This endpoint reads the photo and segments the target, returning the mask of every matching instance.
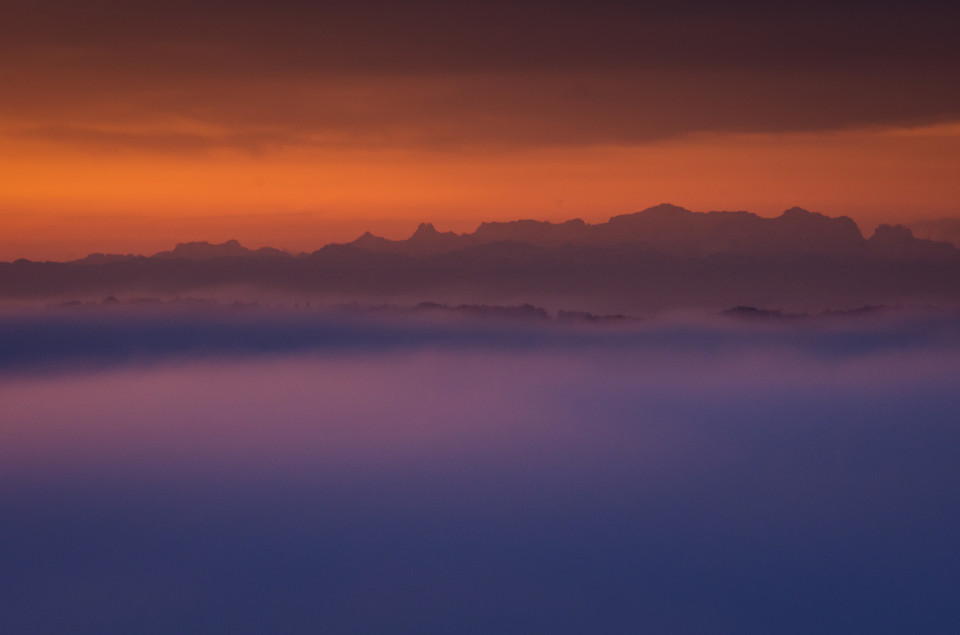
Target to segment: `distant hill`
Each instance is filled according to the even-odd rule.
[[[764,218],[748,212],[716,212],[698,213],[673,205],[663,204],[636,213],[616,216],[605,223],[588,224],[579,219],[558,223],[529,220],[484,223],[472,234],[439,233],[429,224],[422,224],[408,240],[393,241],[366,234],[349,245],[371,251],[417,255],[442,253],[495,242],[514,242],[542,247],[568,245],[589,246],[638,245],[664,252],[700,256],[730,252],[775,254],[804,252],[827,253],[854,249],[863,244],[864,239],[854,221],[846,217],[833,218],[794,207],[776,218]]]
[[[291,255],[286,252],[273,248],[268,247],[255,250],[251,250],[244,247],[236,240],[229,240],[220,244],[212,244],[207,241],[183,243],[177,244],[173,250],[160,252],[153,255],[152,258],[169,259],[205,260],[217,258],[262,257],[281,257]]]
[[[941,218],[914,222],[908,225],[916,237],[938,241],[949,242],[960,249],[960,218]]]
[[[0,298],[52,298],[195,293],[225,288],[320,298],[509,305],[527,303],[609,313],[692,307],[774,306],[789,310],[817,311],[896,303],[952,303],[960,301],[960,250],[948,243],[916,238],[909,227],[882,225],[867,239],[849,217],[832,218],[795,207],[772,219],[743,211],[698,213],[671,205],[660,205],[635,213],[616,216],[604,223],[589,224],[577,219],[561,223],[524,220],[481,224],[473,233],[440,232],[425,222],[406,240],[390,240],[367,233],[351,243],[328,245],[312,253],[295,256],[273,248],[250,250],[234,241],[218,244],[199,242],[178,244],[174,249],[149,256],[95,254],[69,263],[19,261],[0,264]]]

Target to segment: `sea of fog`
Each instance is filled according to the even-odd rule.
[[[929,310],[797,320],[671,319],[588,325],[287,312],[184,312],[104,310],[11,312],[0,316],[0,633],[955,633],[960,624],[960,316]]]

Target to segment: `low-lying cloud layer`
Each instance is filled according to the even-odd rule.
[[[937,309],[867,308],[861,311],[808,316],[742,309],[725,316],[663,317],[645,320],[611,315],[596,324],[556,323],[556,317],[537,307],[475,307],[473,311],[445,308],[409,310],[396,307],[295,310],[245,309],[208,304],[196,310],[149,304],[145,307],[88,307],[14,311],[0,315],[0,371],[6,375],[48,369],[63,370],[187,359],[228,360],[308,354],[328,357],[342,355],[366,356],[422,350],[522,353],[634,350],[645,354],[714,353],[726,350],[787,352],[830,359],[848,355],[888,353],[919,348],[952,350],[960,346],[960,322],[955,312]]]
[[[948,632],[960,625],[956,603],[960,431],[955,424],[960,401],[960,324],[951,314],[929,314],[782,324],[678,322],[590,328],[490,323],[391,322],[268,316],[62,319],[4,320],[2,350],[0,453],[0,536],[3,542],[0,627],[14,632],[131,630],[263,632],[851,632]]]

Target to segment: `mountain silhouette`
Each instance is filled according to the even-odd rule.
[[[948,261],[954,258],[958,250],[951,243],[915,238],[911,229],[903,225],[896,225],[880,224],[868,242],[874,252],[891,258],[908,259],[941,259]]]
[[[244,247],[236,240],[229,240],[223,243],[213,244],[205,241],[182,243],[178,243],[173,250],[159,252],[153,255],[152,258],[168,259],[206,260],[216,258],[233,258],[255,256],[277,257],[289,254],[278,249],[268,247],[257,250],[251,250]]]
[[[936,241],[949,242],[960,249],[960,218],[941,218],[937,219],[917,221],[909,224],[909,227],[915,236]]]
[[[864,239],[854,221],[846,217],[832,218],[795,207],[776,218],[764,218],[748,212],[717,212],[697,213],[678,206],[663,204],[635,213],[616,216],[605,223],[591,224],[575,219],[562,223],[528,220],[482,223],[473,234],[438,233],[431,224],[422,224],[409,239],[394,241],[367,234],[348,244],[369,251],[415,255],[442,253],[495,242],[514,242],[543,247],[555,247],[563,245],[608,246],[629,243],[665,252],[700,256],[734,251],[754,253],[842,252],[863,246]]]
[[[328,245],[308,254],[292,255],[271,247],[251,251],[234,240],[219,244],[192,242],[149,256],[92,254],[79,262],[0,262],[0,298],[54,298],[193,293],[226,288],[317,298],[506,305],[527,304],[609,313],[691,307],[770,306],[790,310],[829,310],[892,303],[956,303],[960,298],[960,251],[951,244],[916,238],[907,226],[882,225],[867,239],[849,217],[834,218],[794,207],[771,219],[743,211],[701,213],[665,204],[591,225],[579,219],[558,223],[530,220],[482,223],[473,233],[440,232],[425,222],[406,240],[391,240],[368,233],[349,243]]]

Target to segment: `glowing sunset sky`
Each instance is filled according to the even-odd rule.
[[[794,204],[832,215],[850,214],[868,231],[873,223],[960,215],[960,50],[956,35],[960,8],[938,4],[693,2],[509,3],[270,2],[83,2],[47,0],[7,8],[0,33],[0,258],[67,258],[93,251],[152,253],[179,241],[240,239],[243,244],[309,250],[331,241],[352,239],[367,229],[393,238],[411,234],[419,221],[432,220],[440,230],[471,231],[481,220],[582,218],[592,222],[668,201],[696,210],[745,209],[771,216]]]

